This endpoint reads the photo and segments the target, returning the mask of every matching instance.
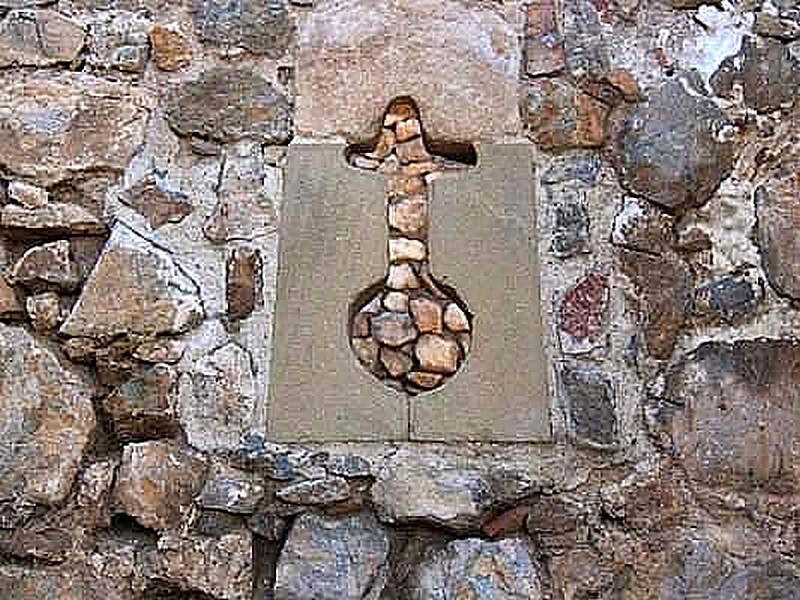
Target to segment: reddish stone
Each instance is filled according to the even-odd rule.
[[[605,315],[608,304],[609,295],[608,286],[608,276],[601,273],[591,273],[585,277],[568,292],[561,303],[559,314],[559,332],[563,350],[568,353],[586,352],[596,345],[600,339],[605,329]]]
[[[228,314],[231,319],[241,319],[247,317],[254,311],[260,296],[262,262],[258,251],[246,248],[241,248],[233,251],[227,263],[227,280],[226,289]]]
[[[529,89],[527,99],[526,119],[529,129],[529,136],[544,149],[557,149],[575,147],[598,147],[604,143],[606,135],[606,124],[610,107],[606,104],[566,82],[558,80],[545,79],[534,82]]]
[[[522,530],[525,525],[530,509],[528,506],[517,506],[498,515],[488,520],[482,525],[482,529],[485,534],[491,538],[495,539]]]

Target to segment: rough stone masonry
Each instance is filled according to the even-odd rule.
[[[12,600],[512,600],[745,600],[800,599],[800,276],[800,7],[795,0],[328,0],[0,0],[0,574],[0,598]],[[289,143],[363,145],[380,129],[386,106],[399,97],[414,98],[427,136],[454,145],[529,144],[535,223],[489,205],[487,211],[526,230],[537,246],[548,396],[551,443],[275,443],[266,433],[275,301],[287,148]],[[479,424],[466,396],[446,410]],[[508,377],[532,368],[523,357],[504,364]],[[402,371],[406,361],[389,353],[383,368]],[[421,246],[394,242],[413,262]],[[484,330],[475,310],[475,338],[499,333]],[[428,245],[436,274],[434,231]],[[441,389],[458,383],[463,367]]]

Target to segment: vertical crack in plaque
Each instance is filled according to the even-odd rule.
[[[350,146],[347,159],[352,166],[383,174],[386,179],[386,209],[388,229],[388,271],[382,279],[358,293],[350,308],[350,345],[360,363],[369,371],[388,385],[415,394],[440,387],[458,371],[469,353],[473,333],[473,318],[466,304],[453,288],[438,281],[431,272],[428,239],[429,225],[430,181],[436,173],[463,169],[476,164],[476,154],[472,145],[426,143],[418,109],[412,99],[405,97],[392,100],[386,111],[381,132],[371,146]]]

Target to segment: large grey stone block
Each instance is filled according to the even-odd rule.
[[[281,216],[276,317],[269,403],[269,438],[282,441],[319,440],[463,440],[542,441],[550,438],[549,396],[547,389],[547,367],[542,347],[531,148],[527,145],[481,145],[477,168],[443,177],[433,183],[430,232],[431,265],[438,280],[454,287],[475,315],[473,349],[458,375],[441,389],[411,398],[379,382],[359,364],[348,343],[349,307],[357,294],[384,278],[387,269],[384,177],[354,169],[346,164],[343,145],[294,144],[289,147],[286,197]]]

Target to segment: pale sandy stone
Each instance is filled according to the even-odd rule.
[[[370,333],[370,327],[369,322],[370,318],[370,314],[362,311],[358,313],[353,317],[352,330],[355,337],[367,337]]]
[[[430,372],[448,374],[455,372],[458,367],[458,362],[460,355],[460,349],[458,343],[452,339],[432,334],[424,334],[418,341],[415,347],[415,353],[423,369]]]
[[[397,291],[393,291],[388,293],[384,296],[383,303],[387,310],[395,312],[405,312],[408,310],[409,302],[408,294]]]
[[[442,308],[438,302],[425,298],[419,298],[411,301],[410,306],[413,317],[416,324],[421,333],[442,333]]]
[[[469,331],[469,322],[466,315],[458,305],[454,303],[450,303],[445,310],[444,317],[444,322],[448,329],[456,333],[465,331]]]
[[[389,258],[390,262],[395,262],[407,260],[414,261],[421,261],[425,259],[426,255],[426,246],[423,241],[404,238],[393,238],[389,240]]]
[[[372,319],[372,325],[373,335],[376,340],[388,346],[399,347],[417,338],[418,333],[410,316],[405,313],[386,312],[377,316]]]
[[[387,287],[397,290],[417,289],[421,286],[419,280],[410,264],[406,263],[395,265],[390,265],[386,283]]]
[[[410,371],[413,365],[413,359],[402,351],[395,350],[388,348],[382,348],[380,352],[380,358],[381,362],[391,376],[396,378],[401,376]]]
[[[355,139],[367,139],[374,135],[373,124],[379,122],[386,107],[395,98],[408,95],[416,100],[432,139],[497,139],[520,131],[517,89],[522,56],[518,24],[507,19],[496,3],[463,3],[456,0],[427,1],[407,0],[355,0],[351,2],[318,2],[299,26],[297,37],[297,127],[301,135],[333,136],[341,135]],[[417,115],[409,111],[404,115],[388,115],[386,126]]]
[[[49,195],[47,190],[41,187],[22,181],[12,181],[8,187],[8,194],[11,200],[21,205],[26,208],[32,209],[41,207],[48,203]]]
[[[5,278],[0,276],[0,318],[13,318],[21,316],[24,310],[22,305],[17,298],[15,290],[6,282]]]
[[[415,118],[397,122],[396,129],[396,138],[397,142],[404,142],[421,135],[421,125],[419,120]]]
[[[388,219],[390,227],[396,229],[404,235],[418,235],[426,229],[427,221],[427,197],[423,194],[415,194],[415,195],[399,199],[389,204],[388,211]]]
[[[407,379],[415,385],[421,388],[430,389],[436,387],[443,380],[443,375],[434,373],[416,371],[408,374]]]

